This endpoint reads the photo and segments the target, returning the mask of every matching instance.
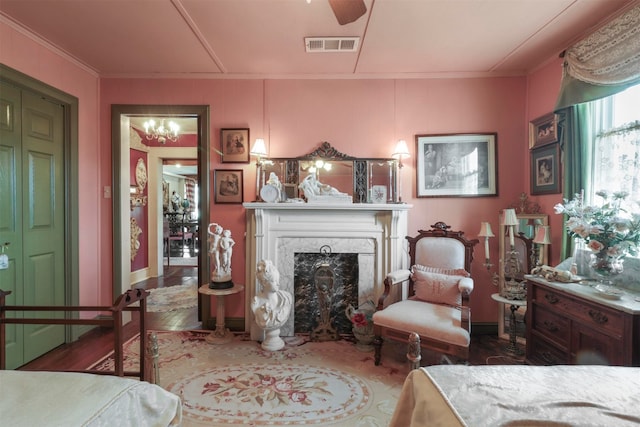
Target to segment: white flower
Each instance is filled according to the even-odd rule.
[[[556,214],[564,214],[568,217],[565,223],[565,227],[569,235],[582,239],[593,252],[598,253],[604,251],[607,255],[620,258],[628,253],[637,254],[640,243],[640,212],[634,212],[629,215],[626,209],[622,207],[623,203],[628,195],[625,191],[610,192],[603,190],[595,193],[604,199],[604,203],[600,206],[584,206],[581,195],[576,194],[574,199],[569,201],[565,199],[563,204],[557,204],[554,208]]]

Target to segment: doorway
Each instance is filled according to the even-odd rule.
[[[195,149],[195,157],[197,161],[197,203],[199,240],[206,239],[206,224],[209,218],[209,148],[210,144],[209,129],[209,106],[160,106],[138,105],[112,105],[112,145],[113,167],[113,240],[114,244],[113,275],[114,279],[113,294],[118,295],[130,288],[131,279],[130,212],[130,174],[129,135],[132,119],[138,117],[158,116],[167,117],[194,117],[197,121],[197,145]],[[158,216],[150,213],[148,227],[153,229],[156,236],[162,236],[162,202],[150,208],[150,212],[158,212]],[[208,264],[203,256],[198,256],[198,283],[206,283],[209,275]],[[160,173],[156,175],[156,183],[161,181],[162,153],[154,160]],[[205,299],[201,299],[199,313],[208,313],[210,303]],[[162,185],[157,185],[158,194],[157,201],[162,201]],[[149,251],[162,257],[162,246],[159,250]]]
[[[197,158],[189,158],[169,159],[165,158],[162,161],[162,202],[161,206],[163,219],[163,235],[159,236],[163,251],[164,259],[163,263],[165,272],[169,266],[197,266],[197,261],[200,254],[200,242],[198,238],[200,212],[197,210],[199,187],[197,179]]]

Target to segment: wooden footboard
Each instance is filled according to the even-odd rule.
[[[73,325],[90,325],[114,328],[114,371],[106,371],[84,370],[75,372],[80,372],[109,375],[138,377],[142,380],[152,382],[157,381],[157,372],[147,366],[149,361],[154,368],[157,366],[157,343],[155,351],[151,351],[151,359],[147,361],[148,343],[148,338],[146,328],[146,299],[150,292],[142,289],[133,289],[127,291],[118,297],[113,305],[109,307],[101,306],[15,306],[5,305],[5,298],[12,292],[0,290],[0,369],[6,369],[6,324],[50,324]],[[138,312],[140,317],[139,327],[140,339],[140,350],[139,371],[124,371],[123,339],[123,315],[125,311]],[[33,317],[13,318],[7,318],[7,312],[37,312],[40,311],[50,311],[63,312],[70,316],[76,316],[81,312],[111,312],[110,316],[105,318],[91,319],[69,318],[37,318]],[[140,304],[133,305],[136,301]]]

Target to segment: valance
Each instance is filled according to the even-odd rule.
[[[563,79],[555,110],[612,95],[636,84],[640,83],[640,6],[639,4],[605,26],[569,48],[565,53]]]

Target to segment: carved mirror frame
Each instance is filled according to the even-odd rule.
[[[268,158],[263,160],[259,191],[272,171],[277,175],[289,199],[299,198],[300,194],[298,186],[306,176],[309,165],[318,161],[333,164],[342,176],[335,179],[341,179],[340,184],[331,183],[331,172],[320,172],[318,179],[337,188],[341,191],[352,195],[353,203],[398,203],[398,160],[393,158],[358,158],[343,153],[332,147],[330,143],[325,141],[315,150],[302,156],[290,158]]]
[[[526,265],[522,265],[523,274],[529,274],[534,262],[532,256],[534,249],[532,241],[539,226],[548,225],[548,215],[539,213],[516,213],[519,225],[516,231],[517,239],[515,250],[525,252],[518,255],[518,259],[527,261]],[[499,292],[502,292],[506,278],[505,275],[505,263],[507,252],[509,245],[509,237],[504,226],[500,224],[499,231],[499,254],[498,277],[498,286]],[[510,308],[507,304],[498,303],[499,310],[498,315],[498,336],[503,339],[508,340],[510,323],[509,318],[511,314]],[[541,265],[548,263],[548,245],[541,245],[538,253],[539,261]],[[521,305],[515,313],[518,320],[518,324],[522,324],[527,307]],[[520,344],[525,344],[525,337],[524,328],[516,328],[517,340]],[[501,216],[499,223],[502,223]],[[522,277],[517,280],[524,280]]]

